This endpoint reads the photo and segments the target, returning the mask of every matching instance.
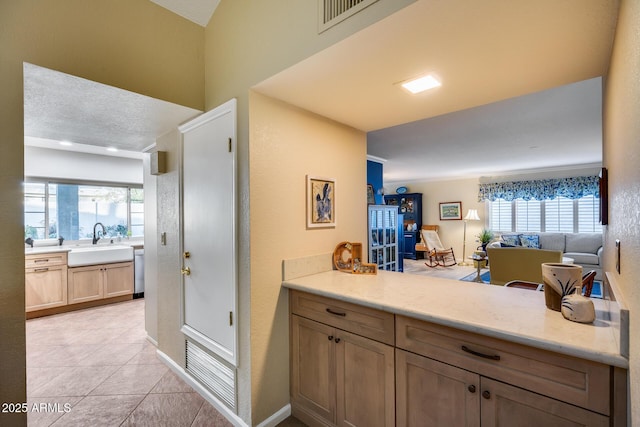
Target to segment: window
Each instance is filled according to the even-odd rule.
[[[25,237],[36,239],[63,237],[67,240],[78,240],[93,237],[93,226],[100,221],[105,227],[107,237],[143,236],[144,227],[143,188],[131,186],[97,185],[69,183],[39,182],[26,182],[24,195],[25,199]]]
[[[509,202],[499,198],[493,202],[488,201],[490,228],[496,231],[507,232],[574,232],[578,233],[601,232],[603,227],[599,224],[598,210],[599,206],[599,199],[591,195],[576,199],[571,199],[563,197],[558,197],[552,200],[539,201],[535,200],[526,201],[519,199]]]

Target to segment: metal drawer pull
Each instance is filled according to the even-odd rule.
[[[497,361],[501,359],[499,355],[489,355],[478,352],[470,349],[464,345],[463,346],[462,344],[461,349],[466,352],[474,355],[480,357]]]
[[[482,394],[483,398],[488,399],[492,398],[491,397],[491,393],[487,390],[483,391]]]
[[[331,308],[326,308],[326,311],[331,314],[344,317],[346,316],[346,313],[341,312],[337,312],[330,309]]]
[[[46,267],[44,268],[38,268],[34,269],[34,272],[45,272],[49,270],[50,269]]]
[[[49,262],[49,259],[36,259],[32,261],[34,261],[34,263],[44,263]]]
[[[331,335],[329,337],[328,335],[328,340],[331,341],[335,338]]]
[[[475,385],[469,385],[468,387],[468,391],[472,393],[475,393],[476,392],[476,388]]]

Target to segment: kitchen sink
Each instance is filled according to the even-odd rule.
[[[71,249],[68,255],[67,263],[69,267],[111,263],[133,261],[134,252],[132,246],[116,245],[96,245],[94,246],[76,247]]]

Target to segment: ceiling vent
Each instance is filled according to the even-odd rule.
[[[379,0],[318,0],[319,10],[319,34],[331,27],[378,1]]]

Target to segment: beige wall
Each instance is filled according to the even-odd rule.
[[[471,221],[467,222],[466,243],[466,256],[471,255],[479,244],[475,242],[475,237],[485,224],[486,216],[484,209],[484,203],[477,202],[479,181],[476,177],[472,179],[465,179],[440,181],[401,183],[390,186],[385,186],[385,194],[395,194],[395,188],[403,185],[409,188],[409,193],[423,193],[423,213],[422,220],[424,225],[439,225],[438,233],[442,242],[445,247],[453,247],[457,262],[463,261],[464,222],[453,220],[440,221],[439,210],[439,202],[462,202],[462,212],[463,218],[469,209],[477,209],[482,221]]]
[[[281,288],[282,274],[282,260],[332,252],[340,241],[366,242],[366,137],[364,133],[253,92],[250,97],[251,124],[250,128],[251,224],[251,304],[252,398],[254,402],[254,421],[262,420],[289,402],[289,374],[288,293]],[[336,178],[336,228],[306,230],[306,174]]]
[[[631,419],[629,425],[640,425],[640,316],[640,284],[638,280],[640,276],[640,202],[640,112],[640,35],[640,2],[633,0],[621,0],[619,17],[610,69],[607,77],[604,104],[604,164],[609,173],[610,210],[609,224],[606,228],[604,260],[605,270],[612,273],[622,289],[630,308],[630,359]],[[621,240],[621,274],[615,273],[615,239]]]
[[[22,203],[23,157],[23,62],[27,62],[194,108],[202,109],[204,96],[203,29],[145,0],[88,1],[84,0],[0,0],[0,130],[0,227],[3,231],[3,242],[0,246],[0,357],[0,402],[25,402],[24,290],[23,221]],[[0,424],[4,426],[24,424],[26,417],[0,414]]]
[[[249,123],[258,117],[249,113],[249,90],[258,83],[312,55],[413,2],[415,0],[381,0],[339,25],[318,35],[316,29],[317,5],[316,1],[278,1],[222,0],[205,31],[205,87],[206,111],[232,98],[238,101],[237,133],[238,143],[239,231],[239,325],[238,414],[247,424],[256,425],[288,403],[288,389],[286,401],[282,390],[282,379],[261,370],[271,366],[265,360],[271,357],[263,352],[271,351],[271,347],[256,345],[254,349],[250,334],[257,334],[259,343],[272,333],[275,312],[282,314],[280,302],[271,296],[254,313],[253,306],[259,301],[253,294],[263,282],[253,283],[253,269],[261,270],[273,268],[272,262],[262,258],[252,259],[254,240],[261,240],[261,232],[250,229],[249,215],[256,207],[250,206],[249,193],[253,194],[257,179],[249,175],[249,158],[255,157],[253,150],[260,146],[253,143],[249,146]],[[252,174],[267,175],[285,162],[266,165],[267,170],[252,169]],[[362,157],[349,159],[356,169],[367,163],[363,150]],[[274,240],[270,250],[280,254],[283,243]],[[270,392],[271,383],[278,392]],[[365,181],[366,171],[361,177]],[[285,365],[279,364],[278,371]],[[252,390],[257,387],[260,393]],[[286,329],[280,333],[288,333]]]

